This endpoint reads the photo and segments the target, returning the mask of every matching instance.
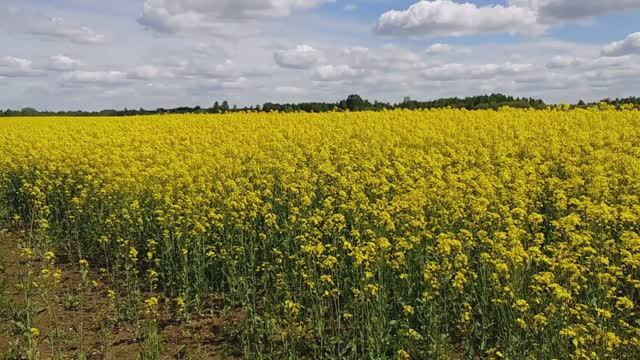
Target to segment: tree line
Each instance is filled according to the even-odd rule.
[[[502,94],[493,94],[460,98],[456,97],[439,99],[428,101],[418,101],[406,98],[401,102],[395,104],[377,101],[371,102],[354,93],[341,101],[335,102],[272,103],[268,102],[261,105],[239,107],[235,105],[231,106],[228,101],[215,101],[212,107],[208,108],[199,106],[194,107],[160,108],[154,110],[140,109],[130,109],[116,110],[110,109],[98,111],[39,111],[30,107],[19,110],[0,110],[0,117],[25,116],[122,116],[168,114],[203,113],[215,113],[248,112],[303,112],[316,113],[332,111],[377,111],[399,109],[407,109],[416,110],[420,109],[455,108],[471,110],[490,109],[496,109],[506,106],[517,108],[527,108],[542,109],[548,106],[543,100],[531,98],[522,98],[509,96]],[[618,107],[630,104],[640,107],[640,98],[634,97],[627,98],[605,99],[599,102],[589,103],[581,101],[569,107],[585,107],[594,106],[603,103]]]

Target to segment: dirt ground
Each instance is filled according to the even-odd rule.
[[[61,261],[54,265],[62,270],[62,279],[45,300],[42,296],[37,297],[36,324],[39,330],[38,347],[41,359],[58,358],[61,353],[63,359],[77,359],[84,353],[87,359],[137,359],[143,347],[143,340],[134,335],[140,332],[140,326],[128,321],[109,320],[108,279],[90,272],[89,278],[96,283],[83,292],[82,301],[78,301],[80,292],[81,274],[77,266]],[[186,321],[178,321],[167,311],[159,311],[159,333],[162,343],[162,359],[240,359],[233,323],[238,320],[238,314],[223,316],[221,312],[209,310],[205,312],[191,314]],[[20,255],[20,235],[6,234],[0,238],[0,284],[0,293],[5,303],[0,310],[0,359],[21,359],[24,355],[13,352],[15,340],[21,338],[16,333],[16,310],[24,308],[25,300],[24,291],[19,288],[26,266]],[[55,338],[53,346],[48,339]]]

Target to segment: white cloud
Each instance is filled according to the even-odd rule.
[[[167,78],[171,78],[175,75],[168,70],[154,65],[143,65],[137,67],[127,75],[130,79],[143,80],[153,80]]]
[[[138,18],[138,22],[151,30],[164,33],[173,33],[188,29],[214,29],[223,30],[225,26],[219,23],[227,25],[234,20],[242,20],[289,16],[295,11],[313,8],[336,0],[219,0],[215,1],[199,0],[145,0],[142,15]]]
[[[63,55],[50,56],[48,64],[44,67],[49,70],[56,71],[69,71],[76,70],[83,66],[83,63],[70,57]]]
[[[640,9],[640,0],[508,0],[506,5],[479,6],[470,2],[456,2],[449,0],[421,0],[403,11],[391,10],[381,15],[377,24],[377,32],[382,35],[401,36],[460,36],[487,33],[518,33],[528,35],[537,35],[543,33],[551,26],[590,18],[616,12]]]
[[[178,73],[184,76],[190,77],[223,78],[229,78],[234,77],[236,70],[236,65],[232,60],[226,59],[223,63],[217,64],[184,62],[180,66]]]
[[[640,67],[635,67],[631,66],[629,67],[609,69],[603,69],[584,72],[582,75],[583,77],[593,83],[603,83],[614,84],[622,82],[626,80],[633,80],[637,81],[640,76]]]
[[[106,38],[103,34],[98,33],[92,29],[86,26],[81,26],[77,27],[66,25],[61,18],[51,17],[45,20],[39,21],[32,20],[29,31],[33,35],[67,40],[74,43],[81,44],[99,44],[105,42]]]
[[[578,66],[573,68],[575,70],[587,71],[590,70],[613,70],[618,69],[625,68],[634,63],[633,59],[629,56],[622,56],[620,57],[600,57],[590,58],[581,62]]]
[[[312,8],[330,2],[334,0],[218,0],[214,2],[206,0],[146,0],[147,3],[163,4],[169,11],[177,13],[192,11],[206,13],[220,17],[246,17],[250,18],[267,16],[272,17],[289,16],[293,11]]]
[[[536,13],[532,9],[524,7],[496,5],[492,6],[480,7],[472,3],[458,3],[448,0],[436,0],[434,1],[421,1],[411,6],[406,10],[402,11],[392,10],[385,13],[379,18],[376,29],[379,34],[398,36],[460,36],[481,33],[507,32],[512,33],[538,33],[545,28],[537,23]]]
[[[10,67],[23,69],[30,68],[32,64],[32,61],[27,59],[20,58],[8,56],[7,56],[0,58],[0,66]]]
[[[537,11],[540,22],[558,22],[600,16],[609,13],[627,10],[640,9],[640,0],[545,0],[512,0],[512,3],[524,5],[534,9]]]
[[[274,61],[280,66],[285,68],[300,69],[308,69],[318,62],[319,62],[323,55],[321,52],[308,45],[298,45],[296,48],[287,50],[278,51],[274,53]]]
[[[476,79],[490,79],[503,76],[511,76],[528,73],[535,68],[533,64],[516,64],[508,62],[501,64],[448,64],[424,70],[422,74],[425,79],[433,81],[450,81]]]
[[[191,11],[180,13],[170,13],[166,7],[162,7],[160,3],[152,1],[145,1],[143,13],[138,19],[138,23],[151,30],[161,33],[173,33],[189,29],[207,27],[212,26],[207,23],[206,17],[202,14]]]
[[[607,45],[602,51],[603,56],[615,57],[633,54],[640,54],[640,32],[636,32],[629,35],[623,40],[614,42]]]
[[[0,58],[0,77],[8,77],[12,78],[16,77],[29,77],[38,76],[42,73],[32,68],[33,61],[22,58],[7,56],[4,57]]]
[[[300,87],[292,86],[279,86],[274,89],[275,92],[281,95],[300,95],[305,93],[305,89]]]
[[[324,65],[316,68],[313,72],[312,79],[316,81],[336,81],[349,80],[359,78],[365,75],[367,71],[360,69],[355,69],[347,65]]]
[[[563,69],[569,67],[573,67],[583,65],[586,61],[583,59],[572,56],[566,56],[560,55],[558,56],[554,56],[546,65],[547,68],[552,69]]]
[[[449,53],[452,51],[452,47],[450,45],[438,43],[435,43],[427,48],[425,51],[426,54],[442,54]]]
[[[176,71],[177,75],[193,78],[226,79],[226,80],[250,77],[256,77],[269,75],[272,69],[259,66],[260,65],[245,65],[234,62],[230,59],[226,59],[224,62],[217,64],[211,64],[207,62],[184,62]]]
[[[204,93],[208,93],[208,92],[217,90],[222,89],[222,82],[218,79],[198,79],[195,83],[187,88],[187,89],[192,95],[196,95]],[[174,92],[177,89],[173,89]],[[177,88],[180,89],[180,87]]]
[[[249,80],[245,77],[240,77],[238,78],[222,82],[222,87],[225,89],[242,89],[246,88],[249,84]]]
[[[344,5],[344,10],[347,11],[354,11],[358,9],[358,5],[353,3],[348,3]]]
[[[120,71],[74,71],[63,75],[62,78],[63,82],[70,83],[84,84],[105,85],[115,85],[122,84],[127,82],[127,73]]]
[[[533,87],[539,87],[543,86],[547,88],[560,84],[559,87],[560,88],[564,87],[567,82],[567,79],[572,76],[561,75],[561,73],[549,72],[542,72],[533,73],[518,77],[515,81],[518,84]]]
[[[345,60],[350,67],[357,69],[384,71],[405,71],[423,68],[425,65],[422,58],[417,54],[410,50],[392,45],[387,45],[379,48],[356,47],[348,48],[343,50],[341,55],[346,56]]]
[[[448,44],[436,43],[429,46],[424,52],[425,54],[430,55],[440,55],[458,53],[468,53],[471,51],[467,48],[457,46],[453,46]]]

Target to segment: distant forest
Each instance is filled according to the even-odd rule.
[[[95,111],[39,111],[33,108],[24,108],[20,110],[0,110],[0,117],[25,116],[119,116],[169,114],[200,113],[224,113],[253,111],[254,112],[303,112],[316,113],[332,111],[377,111],[397,109],[418,109],[455,108],[471,110],[490,109],[496,109],[506,106],[517,108],[528,108],[543,109],[549,106],[539,99],[514,97],[501,94],[485,95],[461,98],[456,97],[439,99],[430,101],[418,101],[406,98],[402,102],[393,104],[377,101],[371,102],[358,95],[350,95],[345,99],[335,103],[319,102],[293,103],[267,103],[260,105],[245,107],[231,106],[227,101],[215,102],[211,108],[201,107],[181,107],[168,109],[160,108],[154,110],[140,109],[109,110]],[[634,97],[619,99],[605,99],[596,103],[586,103],[582,101],[568,107],[589,107],[604,103],[618,107],[630,104],[640,107],[640,98]]]

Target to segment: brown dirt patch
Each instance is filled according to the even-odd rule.
[[[37,309],[36,324],[40,332],[37,343],[41,359],[58,358],[58,354],[67,359],[76,359],[83,352],[88,359],[136,359],[142,349],[143,341],[140,337],[142,324],[129,321],[115,321],[109,312],[110,304],[107,294],[109,282],[107,276],[91,272],[89,276],[90,280],[97,282],[97,286],[89,286],[87,290],[79,291],[82,277],[78,267],[64,262],[58,262],[55,267],[62,269],[61,282],[51,290],[46,298],[41,295],[36,296]],[[162,344],[162,359],[240,359],[233,324],[240,319],[238,313],[231,315],[223,315],[212,306],[208,310],[191,314],[188,321],[176,321],[168,309],[160,309],[158,326]],[[24,291],[19,288],[24,279],[26,264],[20,255],[21,236],[14,234],[0,235],[0,359],[20,359],[20,355],[12,352],[13,344],[20,336],[15,333],[15,312],[25,306]],[[39,270],[44,261],[35,261],[34,268]],[[2,305],[3,297],[8,304]],[[48,339],[55,339],[52,345]]]

